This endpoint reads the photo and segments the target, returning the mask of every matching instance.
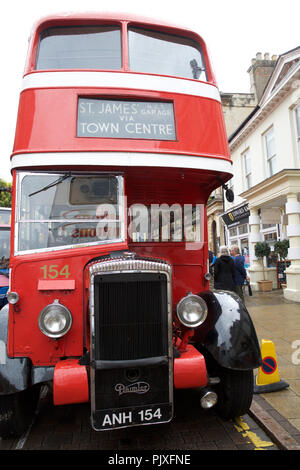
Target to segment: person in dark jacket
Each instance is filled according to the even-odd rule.
[[[221,246],[219,256],[216,260],[214,264],[214,288],[216,289],[227,290],[235,292],[235,268],[233,259],[232,259],[226,246]]]
[[[244,303],[244,298],[243,285],[246,283],[244,282],[249,280],[247,273],[244,266],[244,258],[240,253],[239,246],[235,245],[231,247],[231,253],[234,258],[235,272],[235,291],[239,296],[242,300]]]

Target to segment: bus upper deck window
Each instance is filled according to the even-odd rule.
[[[97,69],[114,70],[122,68],[121,49],[121,31],[119,26],[73,26],[71,27],[54,27],[46,29],[41,33],[36,65],[36,70],[55,69]]]
[[[165,75],[202,80],[206,81],[207,79],[201,47],[197,42],[191,39],[159,32],[155,31],[146,30],[139,28],[133,27],[129,29],[129,66],[132,71]]]

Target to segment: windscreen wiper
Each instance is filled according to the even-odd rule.
[[[52,187],[57,185],[64,181],[66,179],[70,177],[71,177],[71,172],[68,172],[60,177],[55,181],[36,191],[30,194],[29,193],[29,198],[30,197],[39,193],[43,191],[45,191]]]

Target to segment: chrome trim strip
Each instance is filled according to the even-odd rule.
[[[94,277],[97,274],[101,274],[109,272],[120,273],[125,271],[134,272],[159,272],[164,271],[170,274],[171,272],[171,267],[169,264],[156,261],[139,259],[124,259],[126,260],[120,258],[101,262],[96,262],[91,265],[89,269],[90,271],[90,275]]]

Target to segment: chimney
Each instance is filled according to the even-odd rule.
[[[277,56],[273,54],[270,60],[270,53],[264,53],[264,57],[262,59],[262,53],[257,51],[256,58],[251,60],[251,65],[248,70],[250,77],[250,92],[254,93],[257,104],[260,100],[266,85],[274,69],[276,62]]]

